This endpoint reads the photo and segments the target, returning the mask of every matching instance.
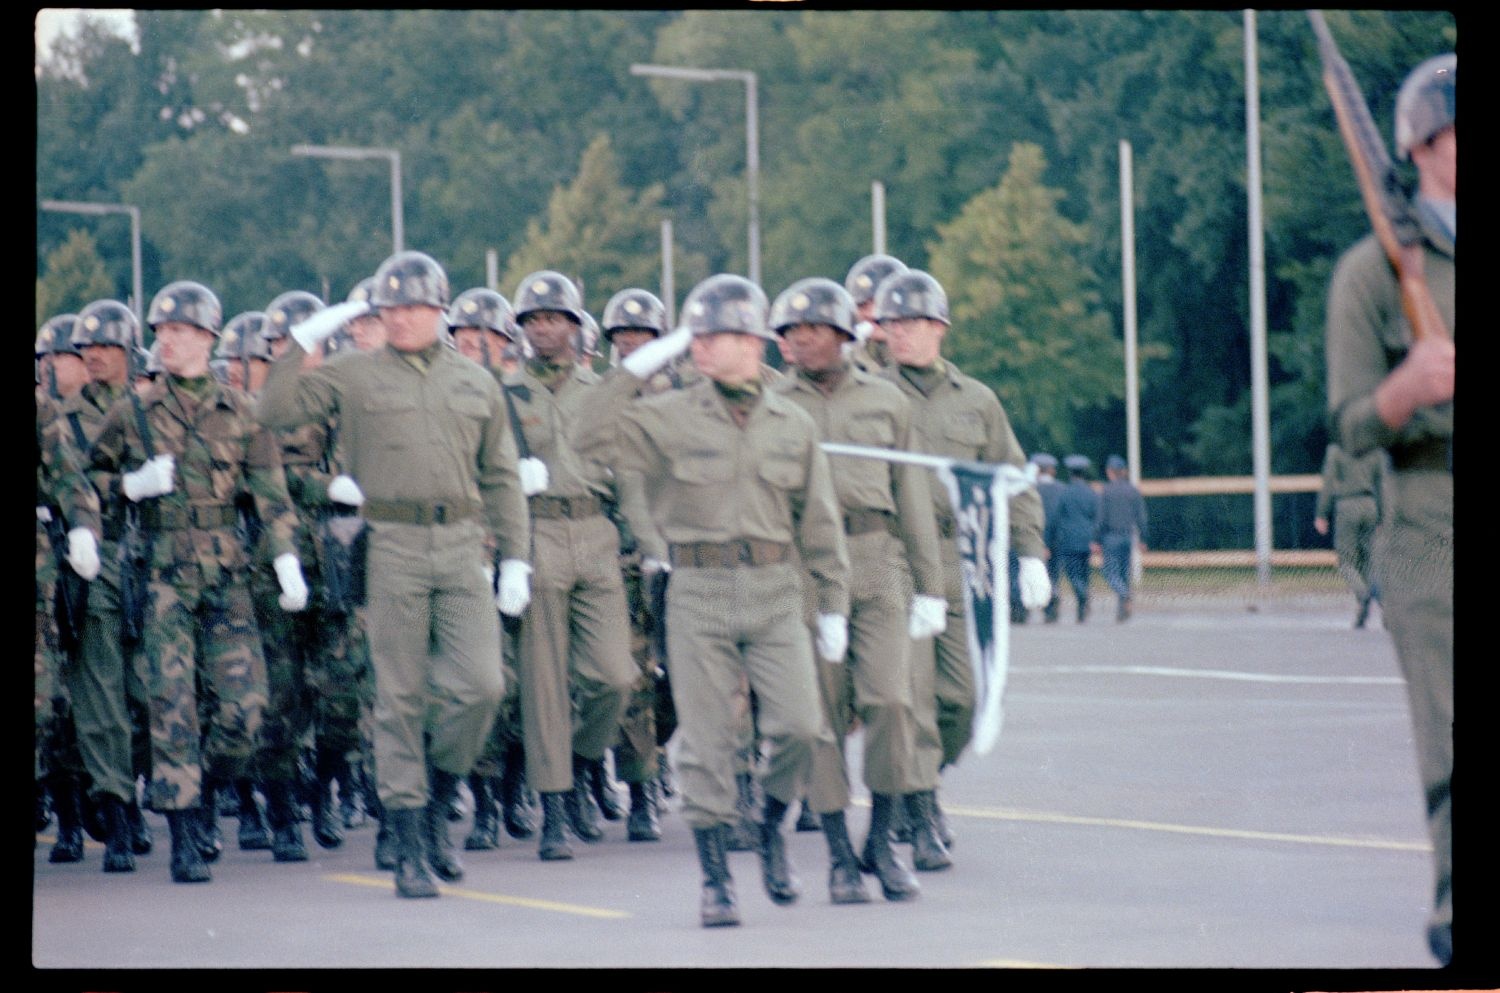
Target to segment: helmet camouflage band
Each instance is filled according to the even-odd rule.
[[[852,266],[846,277],[844,286],[857,306],[871,301],[881,281],[888,276],[894,273],[907,271],[907,266],[899,260],[891,256],[883,254],[872,254],[861,259]]]
[[[188,324],[218,335],[222,322],[222,309],[219,299],[209,288],[198,282],[184,280],[174,282],[161,289],[152,300],[146,319],[147,325],[153,328],[162,323],[175,322]]]
[[[886,277],[876,291],[874,320],[881,321],[920,318],[936,320],[946,325],[950,324],[948,303],[945,291],[930,274],[912,269]]]
[[[249,311],[237,315],[226,324],[215,353],[216,358],[238,359],[243,358],[270,361],[272,357],[269,342],[263,334],[267,321],[267,314],[259,311]]]
[[[519,334],[512,307],[501,294],[488,288],[476,287],[465,291],[455,298],[445,315],[445,320],[450,328],[477,327],[513,338]]]
[[[70,341],[78,323],[78,314],[59,314],[48,319],[39,329],[35,344],[35,356],[58,353],[79,355],[79,349]]]
[[[1409,75],[1398,92],[1395,115],[1395,143],[1398,156],[1403,160],[1409,158],[1410,150],[1426,143],[1445,127],[1456,124],[1456,53],[1447,53],[1429,59],[1418,65]]]
[[[89,345],[112,345],[128,349],[140,343],[140,328],[135,314],[127,307],[118,301],[105,299],[90,303],[80,312],[71,337],[71,343],[76,349]]]
[[[264,313],[265,317],[260,333],[267,341],[276,341],[288,336],[290,329],[326,307],[324,302],[310,291],[292,290],[281,294],[268,305]]]
[[[770,310],[770,326],[778,334],[784,334],[787,328],[799,324],[818,324],[831,326],[849,337],[854,339],[855,305],[851,296],[842,286],[828,278],[812,277],[797,281],[777,297]]]
[[[530,274],[521,280],[512,299],[517,320],[522,321],[530,313],[541,311],[553,311],[565,314],[580,325],[584,323],[581,296],[574,282],[556,271],[544,270]]]
[[[374,307],[409,306],[429,306],[446,309],[449,302],[449,285],[446,272],[438,262],[427,254],[417,251],[403,251],[389,257],[379,267],[374,277],[374,285],[370,302]]]
[[[611,340],[615,332],[621,330],[647,330],[659,336],[667,333],[665,305],[657,296],[646,290],[638,288],[629,288],[618,292],[607,302],[602,315],[602,332],[606,340]]]
[[[688,295],[683,306],[683,324],[695,335],[726,331],[749,334],[772,340],[776,338],[767,327],[768,301],[760,287],[743,277],[731,274],[716,274],[699,283]]]

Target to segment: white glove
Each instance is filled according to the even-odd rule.
[[[353,507],[363,506],[364,498],[362,491],[353,478],[345,474],[340,474],[330,482],[327,491],[328,499],[332,502]]]
[[[483,565],[482,570],[487,588],[494,592],[495,589],[495,571],[490,565]]]
[[[273,564],[282,591],[278,601],[283,610],[290,612],[301,612],[308,604],[308,591],[297,556],[289,552],[277,556]]]
[[[942,597],[918,594],[913,597],[910,609],[908,634],[911,639],[918,640],[932,637],[946,630],[947,601]]]
[[[122,489],[126,497],[132,501],[138,501],[172,492],[174,488],[175,457],[168,452],[148,460],[140,469],[123,474]]]
[[[816,648],[821,658],[832,663],[842,662],[846,653],[848,638],[846,617],[838,614],[820,613],[817,618]]]
[[[862,344],[868,340],[873,329],[872,321],[863,320],[856,323],[853,330],[857,344]]]
[[[668,334],[645,344],[621,361],[621,367],[636,377],[645,380],[664,367],[688,349],[693,334],[685,327],[680,327]]]
[[[51,522],[53,518],[49,507],[44,505],[36,505],[36,512],[37,522],[45,524]]]
[[[312,353],[321,342],[331,337],[350,320],[368,313],[371,306],[365,301],[348,301],[321,309],[290,329],[289,333],[305,352]]]
[[[512,617],[516,617],[523,613],[530,601],[529,578],[532,572],[532,567],[524,561],[511,559],[501,561],[499,575],[499,587],[496,599],[496,604],[500,612]]]
[[[522,491],[525,496],[531,496],[545,491],[550,484],[550,477],[545,462],[533,456],[518,460],[518,469]]]
[[[660,573],[671,574],[672,568],[670,562],[648,556],[642,558],[641,568],[643,576],[650,577]]]
[[[1029,610],[1045,608],[1051,597],[1052,587],[1045,566],[1041,559],[1036,557],[1019,557],[1018,562],[1018,583],[1022,606]]]
[[[67,560],[75,572],[84,580],[91,581],[99,575],[100,563],[96,539],[89,529],[79,526],[69,531],[67,536],[68,542]]]

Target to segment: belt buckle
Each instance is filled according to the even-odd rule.
[[[433,508],[433,522],[437,524],[442,524],[446,523],[447,511],[446,505],[440,504],[436,504]]]
[[[574,517],[574,512],[572,498],[563,496],[557,498],[563,513],[563,517],[570,518]]]
[[[748,540],[742,540],[737,543],[738,560],[740,564],[747,565],[754,565],[754,559],[753,548]]]

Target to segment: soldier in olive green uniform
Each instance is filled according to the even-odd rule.
[[[1377,239],[1370,235],[1345,252],[1330,283],[1326,341],[1331,436],[1353,457],[1381,448],[1391,460],[1382,488],[1382,521],[1376,539],[1376,572],[1386,627],[1390,630],[1405,677],[1435,859],[1434,907],[1428,930],[1429,945],[1440,963],[1451,961],[1453,928],[1451,786],[1453,766],[1454,674],[1453,615],[1454,576],[1452,447],[1455,350],[1452,338],[1433,333],[1417,340],[1403,310],[1401,289]],[[1398,94],[1395,117],[1397,153],[1417,166],[1418,190],[1412,209],[1420,232],[1421,266],[1434,303],[1450,335],[1456,335],[1456,54],[1430,58],[1411,72]]]
[[[258,408],[262,423],[281,430],[336,415],[348,472],[359,489],[359,505],[368,524],[369,641],[376,682],[374,745],[381,806],[397,839],[396,891],[402,897],[431,897],[439,894],[428,867],[450,883],[463,875],[447,835],[447,813],[460,784],[481,752],[503,695],[499,632],[490,604],[518,615],[529,601],[529,527],[504,400],[494,378],[439,340],[439,323],[448,301],[447,275],[432,257],[411,251],[394,254],[378,269],[371,304],[352,302],[331,307],[291,330],[296,346],[274,363]],[[302,367],[307,353],[370,305],[379,309],[389,342],[377,352],[352,352],[310,371]],[[486,529],[493,534],[501,558],[498,598],[490,585],[483,553]]]
[[[535,575],[533,602],[521,622],[521,701],[528,783],[541,794],[543,819],[538,855],[546,861],[573,857],[562,830],[565,821],[585,842],[600,840],[594,787],[604,787],[603,753],[616,739],[637,672],[629,654],[629,623],[622,578],[617,563],[621,536],[605,509],[615,496],[604,469],[579,457],[570,438],[584,393],[599,383],[599,376],[577,359],[577,341],[585,320],[575,285],[564,276],[545,269],[522,278],[514,297],[516,320],[537,356],[506,380],[531,457],[541,463],[542,478],[524,480],[532,521]]]
[[[876,460],[840,457],[831,462],[852,564],[849,659],[843,664],[821,664],[825,705],[836,740],[833,746],[815,751],[809,799],[821,819],[834,861],[830,886],[835,903],[867,901],[843,819],[850,791],[843,742],[858,721],[864,736],[863,776],[872,796],[872,813],[863,862],[877,875],[888,900],[912,899],[919,893],[915,878],[890,850],[889,831],[896,798],[912,792],[912,804],[926,801],[911,781],[914,730],[909,634],[926,639],[947,622],[942,573],[926,468]],[[797,372],[775,388],[814,417],[824,441],[907,450],[911,440],[911,403],[890,382],[858,369],[840,351],[854,337],[855,309],[849,293],[831,280],[815,278],[798,281],[777,297],[770,318]]]
[[[1355,595],[1358,605],[1354,627],[1362,628],[1366,622],[1372,600],[1378,599],[1378,587],[1374,580],[1373,548],[1379,516],[1379,489],[1385,455],[1376,449],[1359,458],[1352,457],[1336,443],[1329,443],[1321,473],[1322,485],[1315,503],[1314,527],[1322,535],[1328,534],[1331,519],[1339,572]]]
[[[623,401],[633,392],[630,378],[644,379],[689,344],[704,380],[688,389],[621,403],[616,469],[640,473],[646,482],[650,520],[632,521],[647,559],[673,572],[667,591],[667,633],[680,740],[679,765],[684,816],[692,827],[704,876],[700,913],[704,926],[734,925],[740,921],[725,855],[725,832],[736,818],[735,753],[740,743],[734,712],[745,672],[757,698],[760,731],[769,744],[760,852],[765,890],[778,905],[796,901],[799,887],[785,856],[780,820],[805,785],[814,749],[833,738],[819,702],[813,648],[803,623],[802,568],[816,585],[817,651],[829,661],[842,658],[847,640],[849,559],[827,461],[811,417],[783,396],[760,386],[759,365],[768,331],[766,295],[743,277],[721,274],[699,283],[684,303],[685,328],[643,347],[621,364],[625,372],[606,386]]]
[[[112,407],[93,446],[91,465],[99,492],[134,504],[150,543],[150,596],[142,648],[152,706],[153,773],[146,794],[148,806],[166,813],[172,832],[172,876],[178,882],[207,881],[211,875],[199,849],[200,792],[206,772],[220,781],[248,773],[266,705],[266,677],[246,579],[248,553],[236,531],[235,500],[247,496],[274,537],[283,608],[294,611],[305,607],[307,592],[294,546],[295,516],[291,509],[275,439],[255,422],[249,395],[216,383],[206,374],[209,353],[221,323],[219,300],[203,285],[184,281],[165,286],[153,299],[148,319],[162,345],[160,361],[166,371],[136,407],[124,400]]]
[[[876,290],[875,318],[885,332],[893,363],[881,372],[913,402],[912,448],[927,454],[1025,467],[1026,459],[995,392],[939,357],[940,344],[949,324],[947,296],[940,285],[926,272],[910,270],[889,275]],[[930,487],[938,525],[948,607],[946,627],[929,643],[916,643],[913,650],[914,702],[918,721],[915,778],[929,802],[907,806],[909,820],[932,814],[945,847],[953,839],[936,801],[938,771],[956,762],[971,738],[976,695],[964,619],[965,605],[950,497],[943,486]],[[1040,498],[1030,487],[1010,500],[1010,547],[1019,557],[1019,579],[1024,607],[1038,610],[1050,599],[1051,588],[1042,559],[1045,549]],[[945,853],[934,851],[913,860],[918,869],[942,869],[950,863]]]
[[[874,318],[875,294],[880,283],[889,275],[906,272],[908,267],[901,261],[891,256],[878,253],[863,257],[851,267],[845,278],[844,287],[855,303],[857,320],[854,329],[855,342],[849,347],[849,357],[856,367],[866,372],[877,373],[890,362],[884,332]]]

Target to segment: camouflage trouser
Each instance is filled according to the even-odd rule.
[[[658,731],[658,684],[654,674],[657,664],[649,644],[649,605],[637,555],[622,560],[622,573],[630,624],[630,653],[640,673],[630,692],[620,728],[620,737],[614,748],[615,770],[621,780],[628,783],[642,782],[655,778],[658,771],[657,762],[662,740]]]
[[[968,645],[962,587],[956,557],[950,559],[945,545],[943,565],[948,604],[946,630],[934,638],[911,643],[912,698],[915,721],[915,764],[911,772],[915,789],[935,789],[939,768],[955,763],[971,739],[976,696]]]
[[[500,777],[504,768],[504,757],[508,751],[524,743],[521,720],[519,683],[515,665],[519,650],[519,624],[511,624],[502,626],[501,643],[501,662],[504,680],[504,689],[498,713],[486,741],[485,747],[473,767],[472,774],[487,778]]]
[[[58,680],[60,652],[58,631],[53,608],[56,571],[55,561],[43,527],[37,524],[36,617],[34,675],[35,735],[34,752],[34,767],[38,779],[45,773],[43,758],[53,712],[52,701]]]
[[[203,587],[196,567],[179,567],[171,577],[155,572],[150,581],[144,638],[136,663],[150,696],[153,767],[146,795],[146,806],[161,812],[197,806],[205,769],[222,780],[249,776],[267,702],[267,676],[248,586],[243,578],[227,576],[216,586]]]

